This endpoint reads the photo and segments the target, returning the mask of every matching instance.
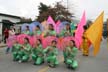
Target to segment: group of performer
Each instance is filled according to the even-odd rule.
[[[68,68],[76,69],[78,67],[78,63],[76,59],[77,51],[78,53],[78,48],[76,46],[74,38],[73,40],[75,33],[75,31],[72,31],[70,25],[71,24],[66,24],[64,28],[61,30],[59,34],[58,35],[54,29],[54,27],[53,24],[49,24],[48,26],[48,30],[44,31],[41,31],[40,27],[38,24],[32,32],[30,32],[29,27],[30,26],[26,26],[26,28],[22,33],[18,35],[17,36],[17,38],[13,39],[13,42],[11,48],[12,46],[12,50],[13,60],[16,61],[17,61],[21,63],[22,62],[27,62],[30,58],[31,56],[33,61],[34,61],[34,65],[40,65],[44,63],[46,61],[50,67],[56,67],[59,63],[58,59],[57,58],[57,57],[59,50],[62,50],[64,59],[64,62]],[[86,46],[87,43],[82,43],[85,45],[82,45],[83,51],[82,51],[84,56],[88,56],[89,55],[89,51],[87,46],[86,48],[87,44]],[[86,42],[86,37],[84,33],[84,36],[82,38],[84,39],[83,42]],[[18,38],[18,36],[23,35],[28,35],[26,36],[24,37],[20,37]],[[31,41],[30,38],[29,37],[34,37],[32,39]],[[86,30],[86,27],[83,28]]]

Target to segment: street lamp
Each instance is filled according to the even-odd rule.
[[[62,0],[59,2],[63,2],[66,3],[66,8],[68,11],[68,6],[69,0],[68,0],[65,2]]]

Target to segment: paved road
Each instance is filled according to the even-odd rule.
[[[25,63],[20,63],[14,62],[13,63],[11,54],[7,54],[7,56],[4,51],[5,51],[5,48],[0,48],[0,72],[108,72],[108,54],[107,41],[105,40],[104,39],[101,45],[101,48],[99,53],[95,58],[92,54],[92,52],[93,48],[91,47],[90,49],[91,53],[90,51],[90,56],[88,57],[84,57],[82,56],[80,50],[77,57],[77,59],[79,63],[79,67],[75,71],[67,69],[65,65],[62,61],[63,61],[62,53],[60,52],[59,56],[58,56],[60,63],[60,65],[56,68],[49,68],[46,63],[40,66],[35,66],[34,67],[33,62],[31,59],[29,62]]]

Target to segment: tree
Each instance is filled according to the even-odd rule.
[[[60,21],[66,20],[70,21],[71,19],[72,16],[73,18],[73,14],[68,11],[63,5],[58,2],[57,2],[54,7],[48,6],[42,3],[41,2],[39,8],[38,6],[39,11],[39,15],[37,20],[41,22],[47,19],[49,15],[53,17],[52,18],[56,21],[57,20],[62,20]]]
[[[26,18],[22,17],[20,23],[28,23],[32,22],[32,19],[30,18]]]
[[[87,24],[86,22],[87,27],[90,27],[93,22],[91,20],[87,20]]]
[[[56,17],[54,18],[62,20],[69,20],[70,21],[72,16],[73,17],[74,17],[73,14],[68,11],[63,5],[58,2],[57,2],[54,8],[55,8],[56,14],[55,13]]]
[[[42,3],[40,3],[39,7],[38,5],[39,12],[39,16],[37,16],[37,21],[41,22],[45,20],[46,20],[47,14],[48,16],[48,12],[47,12],[50,7]]]
[[[41,14],[46,11],[47,11],[49,7],[46,5],[42,3],[41,2],[39,7],[38,5],[39,13]]]

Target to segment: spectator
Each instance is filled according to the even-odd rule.
[[[9,32],[8,28],[5,28],[4,33],[4,43],[6,43],[6,39],[7,40],[9,36]]]

